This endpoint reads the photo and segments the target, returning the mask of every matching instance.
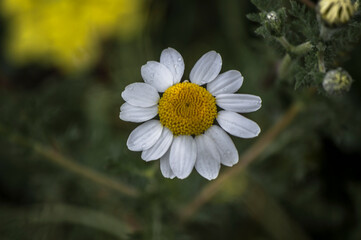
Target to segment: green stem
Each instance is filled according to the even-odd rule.
[[[309,52],[313,49],[313,46],[310,41],[308,41],[306,42],[301,44],[297,46],[292,49],[292,53],[296,54],[297,55],[303,55]]]
[[[323,40],[324,41],[326,42],[331,40],[333,35],[337,32],[337,30],[329,28],[322,23],[320,23],[320,36]]]
[[[276,38],[279,43],[284,47],[287,52],[291,52],[291,50],[295,47],[289,43],[287,39],[283,36],[282,37],[278,37]]]
[[[283,240],[283,239],[302,240],[308,240],[310,239],[301,227],[287,214],[279,203],[259,184],[247,175],[248,184],[247,188],[241,199],[251,217],[262,226],[265,231],[268,232],[272,239]]]
[[[287,53],[291,53],[295,55],[303,55],[307,53],[313,49],[313,46],[311,42],[309,41],[303,43],[296,46],[293,45],[289,43],[289,41],[283,36],[281,37],[277,37],[276,40],[283,46]]]
[[[284,79],[287,75],[289,71],[289,67],[291,63],[292,60],[291,59],[290,55],[287,53],[286,53],[282,60],[280,65],[279,68],[279,72],[278,74],[280,79]]]
[[[310,0],[298,0],[298,1],[303,3],[308,7],[312,9],[315,9],[316,5],[315,3],[314,3]]]
[[[303,108],[303,104],[299,102],[293,104],[283,116],[265,133],[246,151],[239,158],[239,163],[235,166],[226,170],[215,180],[207,184],[199,193],[194,199],[179,211],[179,215],[181,222],[185,222],[195,214],[202,206],[213,198],[224,186],[229,181],[241,172],[270,146],[277,137],[294,119]]]
[[[110,178],[105,175],[87,167],[81,165],[77,163],[72,159],[65,156],[53,149],[19,135],[8,133],[7,128],[0,124],[0,133],[3,133],[8,136],[8,141],[16,144],[21,146],[28,147],[48,161],[53,163],[88,180],[108,188],[129,196],[134,197],[138,196],[139,194],[138,190],[124,184],[114,179]]]
[[[50,204],[48,205],[36,206],[29,208],[23,208],[17,209],[6,207],[8,208],[0,208],[2,214],[10,219],[21,223],[23,221],[27,224],[61,223],[68,223],[76,225],[80,225],[106,232],[120,239],[126,239],[128,235],[136,230],[130,225],[124,221],[123,221],[105,213],[92,209],[81,207],[62,204]]]
[[[324,51],[323,47],[320,47],[317,53],[318,65],[319,71],[323,73],[327,72],[326,71],[324,59]]]

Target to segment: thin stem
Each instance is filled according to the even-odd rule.
[[[219,191],[224,184],[242,171],[262,153],[274,140],[292,121],[295,118],[302,108],[302,105],[299,103],[294,103],[288,110],[268,131],[259,138],[257,142],[253,145],[241,156],[240,156],[238,165],[235,166],[227,170],[222,174],[215,180],[207,184],[194,199],[194,200],[187,204],[179,213],[180,218],[181,222],[184,222],[190,218],[206,203]]]
[[[282,37],[278,37],[276,38],[279,43],[284,47],[287,52],[289,52],[293,49],[293,45],[289,43],[287,39],[283,36]]]
[[[128,234],[135,232],[136,230],[133,226],[124,221],[113,216],[97,210],[82,207],[63,204],[48,204],[44,205],[38,205],[28,208],[0,208],[2,214],[9,217],[17,222],[24,222],[27,224],[36,224],[59,223],[65,223],[69,224],[80,225],[94,229],[100,230],[112,235],[118,239],[126,239]]]
[[[308,7],[312,9],[314,9],[316,6],[316,4],[309,0],[298,0],[298,1],[303,3],[304,4]]]
[[[327,72],[326,71],[326,69],[324,59],[324,49],[321,45],[321,47],[319,47],[319,49],[317,53],[318,65],[319,71],[323,73]]]
[[[309,41],[303,43],[296,46],[292,45],[286,38],[287,37],[281,36],[283,37],[277,37],[275,38],[285,49],[287,53],[291,53],[297,55],[303,55],[307,53],[313,49],[313,46],[311,42]]]
[[[8,139],[9,141],[22,146],[28,147],[32,149],[46,160],[55,164],[86,179],[108,188],[129,196],[134,197],[138,196],[139,192],[135,189],[105,175],[89,168],[81,165],[77,163],[72,159],[63,155],[55,150],[36,142],[18,135],[11,134]],[[6,133],[5,128],[0,125],[0,132]]]
[[[138,195],[138,191],[131,187],[125,185],[121,183],[102,174],[91,169],[76,163],[75,161],[62,155],[54,150],[46,147],[40,144],[34,144],[34,149],[38,154],[43,156],[47,159],[70,171],[83,177],[94,182],[127,195],[134,197]]]
[[[284,78],[288,75],[289,69],[289,67],[292,61],[290,55],[287,53],[286,53],[281,62],[279,66],[279,70],[278,74],[280,79],[286,79]]]
[[[250,177],[248,177],[247,180],[248,185],[247,189],[243,195],[241,200],[247,210],[248,214],[263,227],[264,230],[274,239],[281,240],[285,239],[300,240],[308,240],[310,239],[300,226],[286,213],[278,202],[269,194],[264,190],[262,186],[255,181]]]
[[[319,71],[323,73],[327,72],[326,71],[325,65],[324,62],[324,58],[323,53],[319,52],[318,53],[317,55],[318,59],[318,63]]]
[[[308,42],[305,42],[296,46],[297,47],[293,47],[292,52],[293,53],[297,55],[303,55],[307,53],[312,50],[314,46],[312,44],[310,41],[306,41]]]

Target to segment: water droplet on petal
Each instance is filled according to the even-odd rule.
[[[144,143],[140,146],[143,148],[147,145]]]
[[[180,57],[176,60],[179,62],[183,59]]]

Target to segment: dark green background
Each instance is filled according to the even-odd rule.
[[[102,43],[102,55],[94,68],[66,76],[54,67],[45,67],[33,62],[23,66],[16,66],[0,55],[0,240],[55,239],[141,239],[250,239],[254,240],[277,239],[361,239],[361,171],[359,165],[361,149],[361,116],[359,108],[361,98],[360,43],[355,43],[350,51],[343,52],[342,66],[353,76],[354,82],[350,92],[343,96],[333,97],[322,94],[310,94],[307,88],[294,89],[294,82],[277,79],[277,68],[283,53],[275,49],[254,33],[257,24],[247,20],[246,14],[259,11],[249,1],[233,0],[154,0],[145,2],[146,25],[138,37],[126,42],[110,38]],[[129,151],[126,146],[127,137],[138,124],[123,122],[118,118],[120,105],[124,102],[119,95],[127,84],[142,81],[139,68],[149,60],[159,61],[161,50],[172,46],[182,54],[186,67],[183,79],[187,79],[191,69],[199,57],[209,50],[219,51],[223,60],[222,72],[233,69],[239,70],[244,76],[244,83],[239,92],[257,95],[263,99],[263,107],[255,113],[245,115],[260,124],[262,132],[256,139],[233,139],[241,155],[262,137],[283,115],[294,102],[302,102],[303,108],[291,122],[246,169],[222,184],[221,190],[185,222],[178,220],[181,213],[209,182],[194,171],[186,180],[171,180],[163,178],[159,169],[159,161],[145,163],[138,153]],[[116,181],[136,189],[141,194],[133,197],[111,188],[106,184],[86,178],[51,160],[51,156],[44,156],[46,149]],[[7,22],[2,18],[0,28],[0,41],[6,38]],[[221,174],[229,168],[222,166]]]

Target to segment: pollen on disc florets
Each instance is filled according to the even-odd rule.
[[[161,124],[170,129],[174,135],[200,135],[210,127],[211,127],[217,114],[217,109],[215,99],[206,89],[196,84],[188,82],[181,82],[167,89],[159,101],[158,111]]]

